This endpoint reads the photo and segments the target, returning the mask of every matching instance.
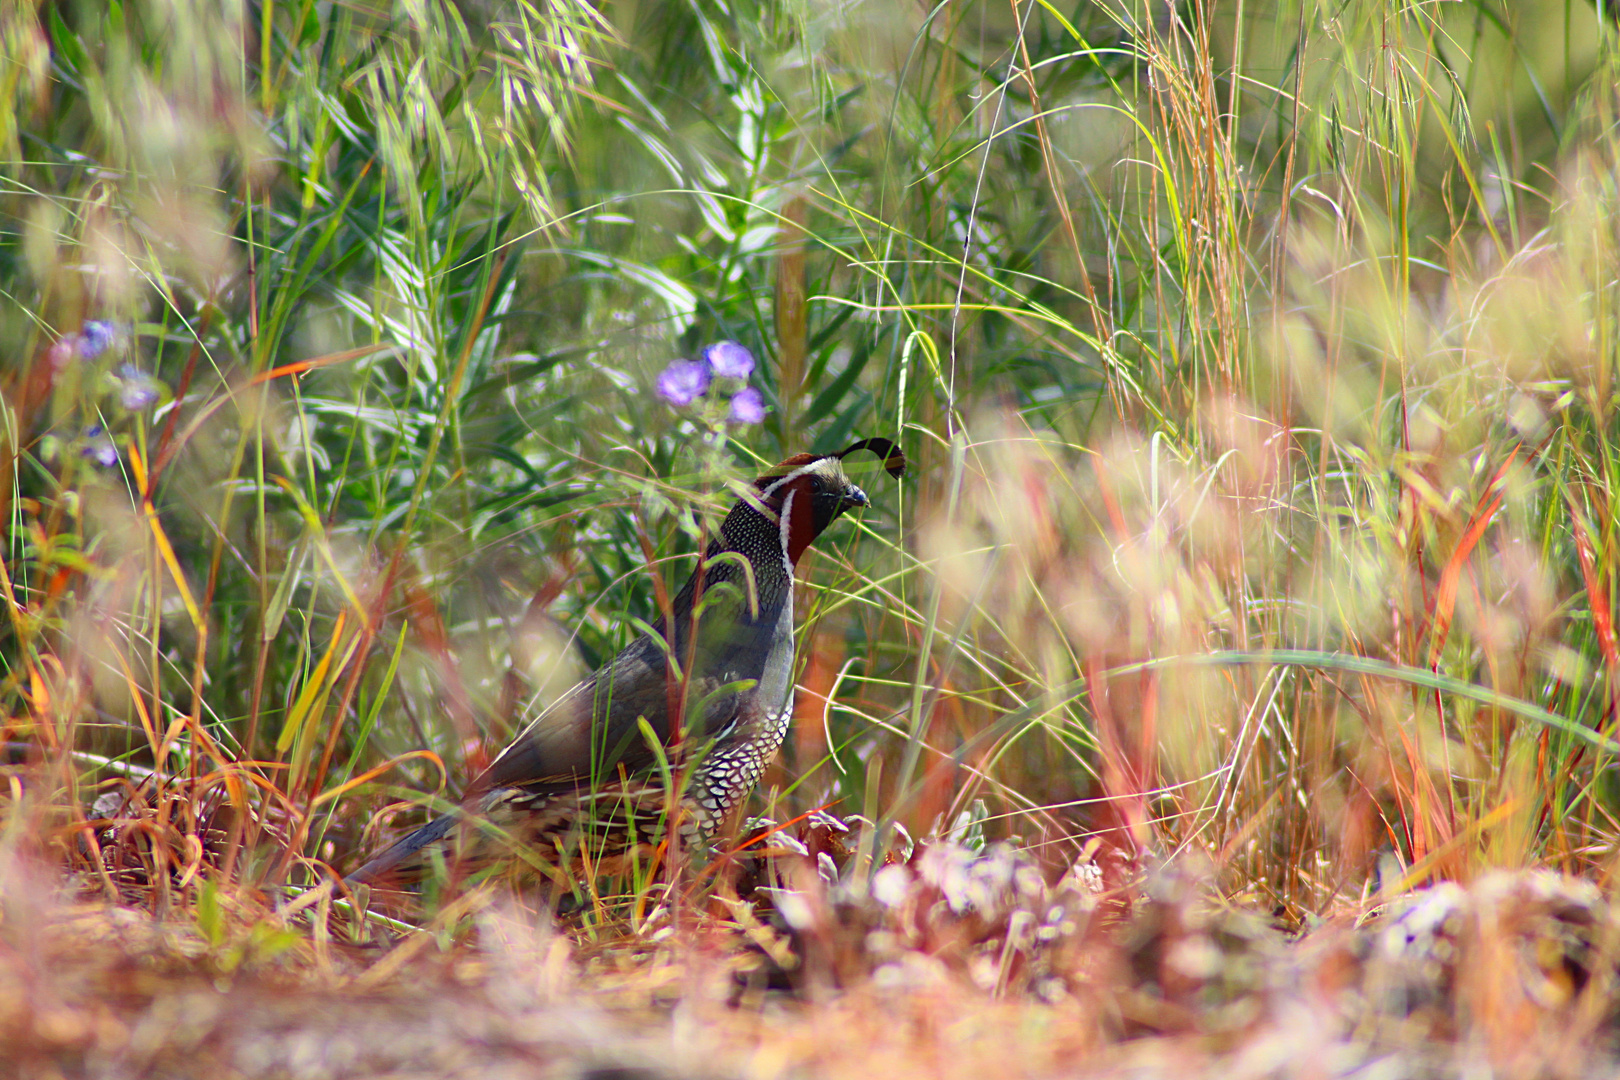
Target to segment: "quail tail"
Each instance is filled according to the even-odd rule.
[[[460,820],[460,814],[447,814],[434,820],[398,841],[345,877],[345,883],[351,885],[371,883],[412,858],[423,849],[447,836]]]

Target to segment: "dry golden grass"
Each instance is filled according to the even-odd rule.
[[[591,941],[489,888],[454,906],[463,931],[446,937],[443,924],[360,947],[341,916],[323,933],[259,900],[217,897],[204,920],[164,918],[75,895],[56,867],[13,852],[0,865],[0,1075],[38,1077],[873,1076],[1453,1076],[1575,1077],[1603,1074],[1620,1062],[1620,1001],[1616,980],[1620,923],[1596,888],[1545,872],[1503,873],[1405,896],[1357,917],[1351,910],[1299,935],[1226,904],[1186,868],[1154,874],[1127,898],[1097,894],[1094,876],[1048,887],[1029,861],[1004,848],[980,856],[943,844],[921,849],[911,872],[891,865],[871,891],[827,886],[805,862],[785,869],[798,884],[786,919],[751,904],[687,914],[676,927]]]

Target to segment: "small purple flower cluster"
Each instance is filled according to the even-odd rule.
[[[715,379],[746,381],[756,366],[754,359],[746,347],[731,341],[724,341],[705,347],[698,361],[675,360],[657,378],[657,394],[672,405],[680,407],[689,406],[706,395]],[[745,386],[730,395],[727,421],[753,425],[762,422],[767,414],[761,391],[750,386]]]
[[[119,334],[118,328],[113,323],[99,320],[91,320],[83,323],[79,331],[65,334],[51,346],[48,356],[53,366],[59,370],[72,360],[90,360],[100,356],[117,341]]]
[[[109,321],[88,319],[76,331],[63,334],[47,351],[47,360],[57,372],[61,372],[76,362],[94,361],[128,341],[128,328]],[[166,388],[154,375],[142,370],[137,363],[125,361],[103,377],[104,394],[126,414],[144,413],[161,402]],[[97,466],[110,469],[119,463],[119,451],[113,435],[101,422],[84,429],[80,446],[81,457]]]
[[[111,468],[118,464],[119,456],[116,444],[102,426],[98,424],[90,427],[85,433],[85,443],[81,450],[81,454],[85,459],[102,468]]]
[[[139,412],[156,404],[162,396],[162,386],[154,376],[141,370],[134,363],[124,363],[118,370],[116,377],[119,387],[119,403],[128,412]]]

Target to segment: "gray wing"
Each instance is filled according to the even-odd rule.
[[[575,686],[529,723],[469,788],[469,797],[502,788],[519,788],[535,794],[556,793],[615,778],[620,767],[631,774],[652,766],[657,759],[639,723],[644,717],[661,745],[668,746],[671,736],[669,718],[677,713],[691,717],[684,725],[688,738],[719,734],[733,726],[739,695],[735,692],[716,694],[727,682],[726,673],[698,673],[685,688],[671,675],[661,643],[643,635],[597,672]]]
[[[661,648],[645,635],[630,644],[601,669],[579,683],[532,720],[470,786],[469,796],[504,787],[518,787],[537,793],[568,790],[589,782],[592,778],[613,775],[619,763],[632,772],[652,762],[654,756],[639,732],[638,718],[645,716],[651,722],[663,715],[668,669]]]
[[[772,634],[790,591],[764,603],[738,582],[741,572],[735,559],[720,559],[717,543],[707,551],[704,589],[696,643],[691,619],[697,575],[689,579],[674,602],[673,654],[684,663],[690,656],[695,667],[685,685],[671,674],[663,639],[643,634],[530,722],[469,789],[469,796],[512,786],[541,795],[614,779],[620,766],[633,773],[651,766],[656,758],[638,722],[645,717],[661,745],[670,745],[670,717],[681,714],[687,739],[724,738],[739,724],[740,695],[736,690],[720,692],[727,684],[761,680],[773,641]],[[661,619],[655,630],[661,635],[669,633]],[[791,661],[791,618],[789,614],[788,655]]]

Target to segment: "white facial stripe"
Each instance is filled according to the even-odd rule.
[[[762,499],[769,498],[777,489],[806,474],[816,471],[818,466],[826,459],[820,459],[800,467],[774,481],[760,493]]]
[[[837,463],[837,458],[826,457],[812,461],[773,481],[759,493],[762,499],[768,498],[779,488],[798,478],[811,473],[820,472],[828,479],[835,479],[826,468],[829,462]]]
[[[779,519],[780,550],[784,568],[790,580],[793,574],[793,566],[788,554],[790,539],[790,524],[793,504],[798,492],[790,490],[784,501]]]

